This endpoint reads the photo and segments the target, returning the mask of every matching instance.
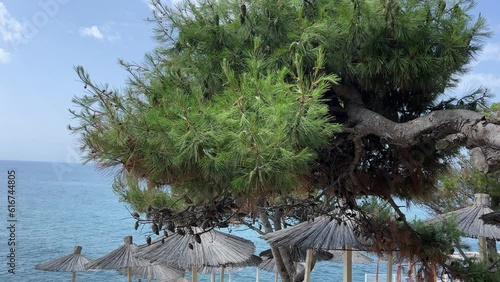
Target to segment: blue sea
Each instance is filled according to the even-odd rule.
[[[83,246],[82,254],[90,259],[98,258],[121,246],[123,242],[123,237],[130,235],[134,237],[134,243],[145,244],[145,233],[134,229],[135,220],[131,217],[127,208],[112,191],[112,174],[96,170],[95,166],[70,163],[30,162],[20,161],[0,161],[0,231],[0,282],[46,282],[71,281],[71,273],[34,270],[36,264],[47,262],[71,253],[75,245]],[[15,262],[15,274],[9,273],[9,238],[12,234],[7,227],[11,224],[7,207],[7,188],[8,174],[9,170],[14,170],[16,183],[15,196]],[[311,281],[342,281],[342,264],[327,262],[318,262],[311,275]],[[77,272],[77,281],[126,281],[126,277],[115,271],[106,271]],[[258,234],[250,230],[233,230],[232,234],[252,240],[256,245],[256,254],[269,248],[266,242],[260,239]],[[255,282],[256,271],[255,267],[232,271],[232,282]],[[365,281],[364,273],[376,273],[376,264],[353,264],[353,281]],[[274,274],[260,271],[260,281],[274,281]],[[410,215],[419,218],[427,216],[422,210],[414,209],[409,211]],[[209,275],[200,275],[198,281],[210,281]],[[379,272],[386,273],[385,264],[381,262]],[[227,270],[225,281],[228,281]]]

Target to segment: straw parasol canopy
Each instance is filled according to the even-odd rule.
[[[250,259],[256,249],[254,243],[243,238],[213,230],[205,232],[200,228],[193,228],[194,234],[186,234],[184,235],[174,234],[162,240],[156,240],[150,245],[143,245],[139,247],[138,256],[148,260],[176,267],[181,269],[188,270],[194,267],[217,267],[243,263]]]
[[[344,261],[344,281],[352,281],[352,247],[359,249],[365,249],[368,241],[358,236],[356,229],[356,224],[354,220],[357,216],[356,212],[348,210],[341,214],[337,214],[336,217],[332,216],[320,216],[311,221],[303,222],[289,228],[267,234],[262,237],[272,245],[279,246],[293,246],[307,249],[306,268],[305,282],[309,281],[310,277],[310,268],[312,257],[312,250],[346,250]]]
[[[249,259],[241,263],[223,265],[219,266],[230,270],[239,269],[247,267],[257,267],[263,261],[261,257],[255,255],[251,255]],[[220,267],[208,266],[204,266],[199,269],[199,272],[204,273],[210,273],[213,271],[217,271]]]
[[[493,225],[497,225],[495,226],[500,227],[500,210],[492,212],[485,214],[479,217],[484,221],[485,224]]]
[[[211,281],[215,281],[215,274],[218,270],[220,273],[222,282],[225,279],[221,277],[223,276],[224,276],[224,272],[226,269],[229,270],[229,281],[232,281],[231,271],[233,270],[240,269],[248,267],[258,267],[258,266],[262,261],[261,257],[255,255],[251,255],[251,257],[246,261],[241,263],[224,265],[219,267],[203,266],[198,272],[206,274],[210,273],[212,274]]]
[[[473,205],[465,208],[440,215],[439,215],[427,221],[431,224],[435,224],[449,218],[453,218],[456,222],[458,229],[464,232],[465,236],[472,238],[479,238],[479,251],[481,260],[485,262],[487,258],[486,243],[486,239],[500,240],[500,227],[495,225],[487,224],[481,219],[481,217],[494,211],[489,207],[491,202],[490,196],[487,194],[475,194],[475,199]]]
[[[278,246],[295,246],[308,249],[335,250],[343,250],[348,246],[360,249],[364,249],[368,243],[359,237],[355,231],[355,224],[352,219],[342,214],[338,220],[326,216],[321,216],[316,218],[312,221],[303,222],[289,228],[284,229],[264,235],[263,238],[271,244]]]
[[[481,216],[494,212],[489,208],[491,200],[488,194],[475,194],[475,199],[473,205],[462,209],[439,215],[429,220],[428,223],[436,223],[449,218],[455,218],[456,220],[457,226],[467,237],[474,238],[482,237],[491,239],[500,240],[500,228],[496,226],[488,224],[481,220]]]
[[[184,277],[185,271],[156,263],[150,263],[149,265],[145,266],[131,267],[131,275],[139,278],[151,280],[152,279],[163,280],[167,280],[169,279],[173,281],[177,281],[177,279]],[[127,268],[118,269],[120,273],[127,275]]]
[[[69,254],[65,256],[47,263],[39,264],[34,267],[38,270],[51,271],[72,272],[73,274],[72,281],[75,282],[76,280],[76,272],[87,271],[87,267],[85,266],[90,260],[81,255],[82,246],[75,246],[73,253]]]
[[[126,268],[128,272],[128,281],[131,282],[132,270],[133,267],[148,266],[150,262],[137,258],[136,255],[137,245],[132,243],[132,236],[125,236],[124,239],[124,245],[115,250],[110,253],[87,264],[88,269],[111,269],[118,270],[124,268]]]
[[[266,249],[268,250],[262,251],[259,255],[261,261],[258,266],[262,270],[270,272],[275,272],[277,271],[274,258],[271,249]],[[291,257],[293,261],[298,262],[304,262],[306,259],[306,249],[295,247],[291,247],[292,251],[291,252]],[[320,250],[316,252],[317,260],[322,261],[328,261],[334,258],[334,254],[330,251],[324,251]]]

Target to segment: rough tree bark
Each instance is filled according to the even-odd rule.
[[[275,247],[271,246],[271,250],[276,263],[277,269],[281,277],[283,282],[301,282],[304,280],[305,272],[305,268],[300,268],[296,267],[296,266],[289,249],[282,247]],[[260,214],[259,219],[263,225],[264,229],[266,233],[281,230],[282,225],[280,212],[278,210],[273,216],[269,216],[265,211],[261,211]],[[311,266],[311,270],[313,269],[316,261],[316,254],[313,258]],[[271,226],[271,220],[274,223]]]
[[[436,140],[441,148],[456,146],[466,146],[470,151],[472,164],[476,168],[486,173],[491,171],[500,169],[500,126],[498,121],[490,120],[483,115],[474,111],[458,109],[454,110],[444,110],[434,111],[426,115],[404,123],[398,123],[390,120],[381,115],[366,108],[362,100],[361,93],[354,87],[341,85],[333,87],[335,92],[343,101],[348,118],[347,124],[351,126],[349,130],[353,133],[354,138],[360,138],[371,134],[381,137],[386,143],[404,147],[417,144],[427,140]]]

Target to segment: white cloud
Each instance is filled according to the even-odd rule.
[[[114,41],[120,39],[120,34],[111,27],[112,23],[111,24],[107,24],[99,26],[94,25],[89,27],[84,27],[80,28],[79,32],[81,36],[83,36],[92,37],[96,39],[103,40]]]
[[[470,73],[465,75],[460,78],[460,84],[459,88],[473,89],[479,87],[496,88],[500,88],[500,75],[491,73],[479,73],[473,72],[475,73]]]
[[[94,25],[90,27],[81,27],[79,31],[81,36],[87,36],[92,37],[98,39],[103,39],[104,37],[103,33],[100,30],[97,26]]]
[[[489,73],[471,72],[460,77],[459,84],[455,87],[451,89],[448,89],[450,95],[459,97],[464,95],[469,94],[481,87],[486,88],[490,90],[490,94],[493,94],[492,101],[500,101],[500,74],[496,73]]]
[[[22,37],[23,33],[23,25],[13,17],[12,17],[7,9],[3,3],[4,2],[0,2],[0,36],[2,40],[8,42],[23,38]]]
[[[11,58],[11,54],[3,49],[1,47],[0,50],[0,63],[9,63]]]
[[[500,43],[489,43],[484,46],[484,47],[482,51],[478,56],[478,57],[477,61],[472,64],[476,65],[482,62],[487,61],[500,61]]]

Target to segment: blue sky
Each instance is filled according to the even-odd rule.
[[[71,121],[68,109],[72,107],[71,97],[83,94],[83,88],[72,68],[77,65],[83,65],[90,73],[93,80],[109,84],[115,88],[123,88],[128,74],[117,64],[119,58],[129,61],[141,62],[145,53],[153,49],[155,43],[152,37],[152,25],[144,20],[152,13],[145,0],[99,0],[34,0],[30,1],[6,0],[0,2],[0,160],[18,160],[79,162],[77,147],[78,139],[67,130],[67,126]],[[486,40],[485,49],[472,66],[470,73],[462,77],[462,84],[452,92],[459,95],[462,91],[480,86],[489,87],[496,95],[493,101],[500,101],[500,18],[496,15],[500,9],[500,1],[478,0],[476,11],[481,13],[487,18],[493,37]]]

